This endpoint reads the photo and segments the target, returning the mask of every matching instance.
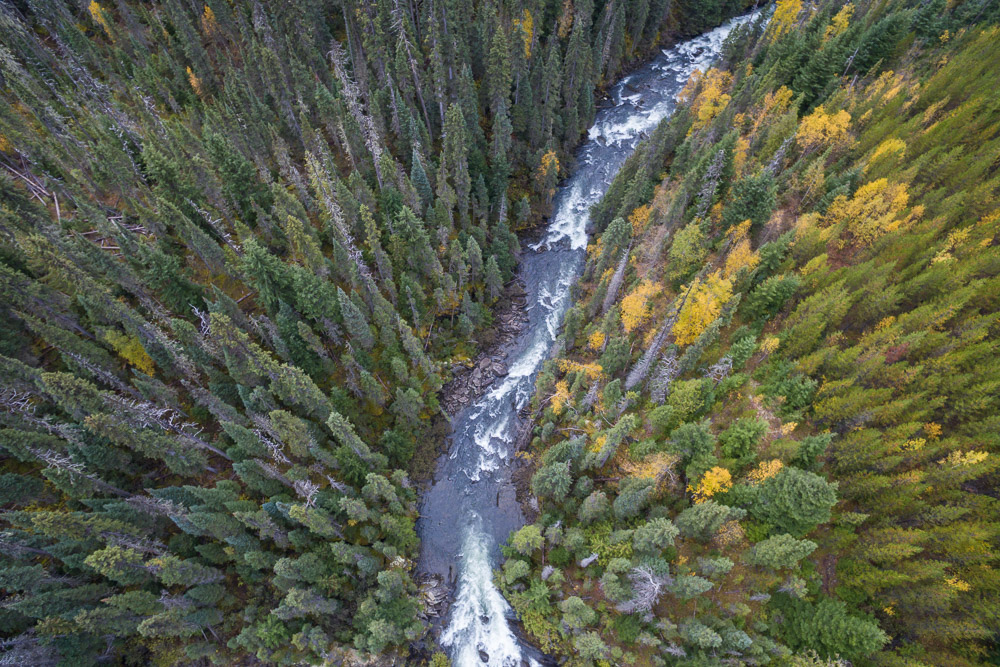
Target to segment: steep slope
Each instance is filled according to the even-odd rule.
[[[766,28],[744,31],[729,44],[725,64],[693,78],[683,95],[687,106],[659,128],[627,164],[591,219],[601,234],[590,248],[587,269],[565,323],[562,352],[539,377],[534,405],[538,427],[526,455],[536,466],[530,488],[542,507],[536,522],[513,534],[498,578],[527,629],[548,651],[570,657],[570,664],[792,664],[977,665],[995,660],[998,605],[997,419],[1000,373],[996,343],[1000,286],[1000,212],[997,208],[1000,113],[994,90],[1000,57],[995,3],[803,3],[781,0]]]
[[[158,664],[317,663],[406,651],[424,631],[422,598],[412,578],[416,492],[405,472],[426,473],[446,428],[437,395],[451,368],[491,340],[491,310],[517,265],[517,230],[546,214],[551,188],[570,164],[570,152],[594,114],[596,88],[673,36],[743,9],[743,0],[712,3],[529,0],[522,2],[319,2],[68,2],[27,0],[0,4],[0,385],[1,502],[0,585],[4,661],[26,664]]]

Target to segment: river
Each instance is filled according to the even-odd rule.
[[[663,51],[657,58],[622,79],[610,92],[610,102],[598,111],[586,141],[578,148],[576,170],[557,190],[553,216],[541,241],[524,252],[519,272],[527,291],[528,324],[504,353],[508,376],[498,379],[486,393],[454,417],[448,453],[440,459],[434,482],[422,498],[417,529],[421,540],[420,571],[455,583],[455,592],[440,640],[449,653],[454,667],[518,667],[525,663],[538,666],[541,655],[518,640],[511,627],[512,610],[492,582],[492,572],[499,560],[499,545],[525,522],[516,499],[509,466],[519,421],[518,413],[531,398],[536,373],[552,349],[561,321],[570,301],[570,288],[583,267],[587,235],[588,210],[604,195],[616,173],[641,140],[675,109],[675,98],[695,69],[705,70],[717,58],[727,35],[738,25],[754,17],[747,15],[730,20],[712,31]]]

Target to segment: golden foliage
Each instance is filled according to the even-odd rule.
[[[778,347],[780,343],[780,339],[775,336],[766,336],[761,342],[759,346],[760,350],[766,354],[769,354],[775,351]]]
[[[515,19],[513,23],[515,28],[521,30],[524,46],[525,59],[530,59],[531,55],[531,47],[533,42],[534,32],[534,22],[532,13],[526,8],[521,19]]]
[[[971,450],[967,452],[957,450],[952,452],[944,459],[940,461],[941,465],[953,468],[973,466],[983,462],[990,456],[986,451],[979,451]]]
[[[732,295],[732,284],[717,271],[704,280],[698,279],[691,288],[690,292],[673,328],[675,343],[679,345],[686,345],[695,341],[709,324],[718,317],[723,307]],[[681,288],[682,293],[687,290]]]
[[[92,0],[88,7],[89,12],[94,21],[100,25],[110,39],[115,40],[109,23],[106,12],[96,0]]]
[[[951,96],[946,96],[932,104],[924,111],[922,118],[922,124],[926,126],[936,119],[939,111],[951,101]]]
[[[963,592],[969,591],[971,587],[969,583],[957,577],[945,578],[945,584],[951,588],[958,591]]]
[[[741,136],[737,138],[734,150],[734,160],[733,158],[734,174],[738,176],[742,174],[746,161],[749,148],[749,140]]]
[[[695,504],[703,502],[718,493],[723,493],[729,490],[732,486],[732,479],[730,471],[724,467],[715,466],[705,473],[697,485],[689,485],[688,492],[692,493]]]
[[[883,104],[887,103],[901,91],[903,84],[903,76],[891,70],[887,70],[865,88],[864,97],[866,101],[870,102],[880,97],[879,101]]]
[[[869,161],[869,164],[884,156],[899,153],[905,153],[907,146],[903,140],[896,138],[890,138],[880,143],[874,151]]]
[[[782,436],[787,436],[793,432],[798,427],[798,422],[790,422],[782,424],[780,428],[780,432]]]
[[[595,330],[588,338],[588,347],[593,350],[600,350],[604,345],[607,336],[601,330]]]
[[[796,134],[796,139],[807,151],[826,146],[837,146],[846,142],[848,135],[848,127],[852,118],[845,109],[832,114],[826,112],[823,105],[818,105],[810,115],[802,119]]]
[[[752,471],[748,474],[747,479],[748,483],[752,485],[760,484],[766,480],[777,475],[784,466],[780,459],[773,459],[773,460],[762,462]]]
[[[674,468],[681,459],[677,454],[663,452],[656,452],[645,457],[639,461],[627,461],[621,465],[621,469],[631,477],[647,479],[661,479],[667,477],[673,477],[672,473]]]
[[[202,97],[203,91],[202,92],[201,82],[200,78],[197,77],[189,65],[186,70],[188,76],[189,82],[192,88],[199,97]]]
[[[662,287],[659,283],[643,280],[638,287],[621,300],[621,317],[625,332],[630,333],[643,324],[651,315],[648,305],[649,299],[657,294]]]
[[[211,37],[215,36],[218,31],[218,25],[216,17],[213,10],[207,5],[205,5],[203,14],[201,18],[201,22],[203,30],[207,36]]]
[[[897,217],[907,208],[909,197],[906,186],[898,183],[889,184],[885,177],[866,184],[859,189],[849,201],[845,195],[838,196],[830,206],[825,219],[829,225],[847,221],[848,229],[855,242],[863,246],[868,246],[885,234],[895,230],[922,214],[922,207],[914,207],[911,215],[904,219]]]
[[[849,25],[850,20],[854,12],[854,7],[853,3],[846,3],[833,18],[830,24],[827,28],[824,37],[824,42],[832,38],[836,37],[845,32]]]
[[[875,331],[878,332],[884,331],[888,329],[895,323],[896,319],[895,315],[889,315],[879,321],[875,328]]]
[[[597,257],[601,255],[603,251],[603,237],[599,237],[595,242],[587,245],[586,251],[588,258]]]
[[[695,119],[690,130],[689,134],[706,126],[727,106],[732,97],[724,91],[732,84],[732,73],[714,68],[710,68],[703,74],[699,69],[694,71],[678,97],[682,101],[691,101],[691,108]]]
[[[584,364],[563,358],[558,361],[559,368],[563,373],[578,372],[583,372],[589,380],[600,380],[603,375],[603,368],[597,363]]]
[[[568,386],[566,380],[561,380],[556,383],[556,390],[550,400],[553,411],[556,415],[561,414],[566,401],[570,398]]]
[[[798,16],[802,8],[802,0],[778,0],[771,20],[768,26],[766,34],[770,42],[773,42],[792,28],[795,24]]]
[[[747,220],[732,229],[730,233],[733,246],[728,255],[723,270],[723,276],[729,280],[744,269],[752,270],[760,261],[759,253],[752,250],[748,235],[751,220]]]
[[[793,92],[787,87],[783,85],[777,91],[769,92],[765,95],[760,108],[754,115],[753,125],[750,131],[750,136],[755,135],[760,128],[767,122],[771,116],[785,113],[788,109],[793,97]]]
[[[651,215],[652,207],[648,204],[637,207],[632,212],[629,217],[629,220],[635,233],[641,232],[649,222]]]
[[[953,230],[947,238],[944,246],[932,260],[932,263],[936,263],[955,259],[951,253],[967,242],[971,233],[972,229],[967,227],[962,229]]]
[[[104,338],[121,358],[129,364],[147,375],[152,375],[155,370],[155,363],[144,348],[138,338],[126,335],[113,330],[109,330],[104,333]]]
[[[549,150],[542,156],[539,167],[536,171],[535,176],[536,181],[542,186],[548,188],[550,195],[554,193],[554,187],[558,178],[560,164],[557,156],[554,150]]]

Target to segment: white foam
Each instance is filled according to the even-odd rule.
[[[465,471],[469,479],[475,482],[479,481],[483,474],[498,470],[501,464],[509,455],[508,449],[504,445],[503,435],[508,427],[510,419],[509,413],[505,415],[500,419],[494,419],[495,415],[490,413],[488,420],[477,421],[473,436],[473,440],[480,450],[479,454],[478,465],[474,470]]]
[[[453,667],[518,667],[524,657],[518,642],[506,620],[506,615],[510,613],[510,607],[493,583],[489,552],[492,545],[489,537],[476,520],[468,526],[463,542],[461,570],[455,600],[451,608],[450,623],[441,636],[441,645],[452,649],[451,658]],[[488,661],[482,662],[480,650],[488,656]],[[533,666],[538,664],[533,660],[529,660]]]

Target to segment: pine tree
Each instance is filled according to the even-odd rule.
[[[371,332],[367,319],[364,314],[345,293],[342,289],[338,288],[338,295],[340,310],[344,324],[353,341],[366,350],[371,349],[376,342]]]
[[[419,154],[415,146],[411,156],[412,163],[410,179],[418,193],[422,204],[423,210],[427,210],[433,203],[433,192],[426,173],[423,168]]]
[[[503,289],[503,280],[495,256],[491,255],[485,266],[484,282],[490,302],[495,302],[499,297]]]

